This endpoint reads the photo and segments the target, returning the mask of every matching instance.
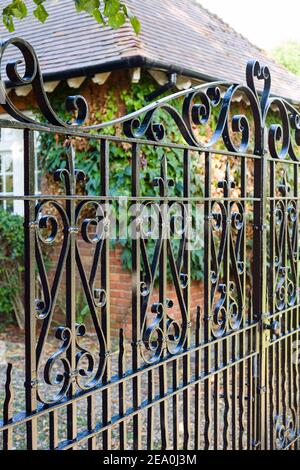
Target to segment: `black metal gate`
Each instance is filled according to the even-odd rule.
[[[15,410],[11,364],[7,369],[3,418],[0,426],[4,449],[14,448],[16,431],[26,424],[22,447],[60,449],[297,449],[299,444],[299,268],[298,229],[300,114],[286,100],[270,96],[271,80],[269,69],[254,61],[247,65],[246,84],[208,83],[161,99],[136,112],[111,122],[88,127],[84,123],[87,113],[87,102],[80,96],[67,98],[67,108],[77,115],[73,123],[62,122],[52,109],[45,93],[36,54],[28,43],[20,39],[12,39],[2,45],[2,57],[8,47],[16,47],[23,56],[25,69],[20,75],[17,62],[6,66],[8,78],[14,86],[31,84],[40,110],[47,122],[36,122],[17,109],[2,86],[4,108],[15,120],[1,120],[0,127],[20,129],[24,136],[24,194],[19,196],[1,194],[2,201],[17,198],[24,201],[25,270],[24,281],[26,332],[24,410]],[[126,339],[122,330],[117,344],[111,334],[110,295],[110,239],[112,223],[111,212],[119,212],[120,202],[127,207],[132,263],[132,285],[128,287],[128,296],[132,297],[131,321],[132,337]],[[35,194],[33,134],[44,132],[64,135],[66,152],[54,176],[64,190],[55,195]],[[76,138],[98,141],[100,182],[98,196],[84,193],[85,169],[76,167]],[[126,145],[130,152],[131,195],[110,195],[111,145]],[[193,249],[201,254],[204,285],[204,299],[195,312],[191,307],[191,268]],[[142,192],[143,167],[141,156],[146,145],[157,152],[157,171],[151,195]],[[77,322],[77,277],[84,292],[94,334],[90,348],[83,343],[87,327]],[[60,252],[55,272],[49,277],[44,258],[44,246],[52,246]],[[57,329],[53,348],[54,314],[59,292],[64,293],[65,315]],[[180,181],[168,177],[170,158],[175,153],[181,166]],[[78,239],[90,246],[92,261],[90,270],[84,265]],[[194,196],[191,180],[197,162],[203,195]],[[163,122],[166,115],[171,117],[181,141],[175,143]],[[246,113],[237,113],[236,96],[242,96],[247,104]],[[106,135],[104,130],[118,126],[117,135]],[[168,296],[170,279],[177,295]],[[176,303],[181,315],[172,315]],[[119,219],[116,224],[118,230],[124,229]]]

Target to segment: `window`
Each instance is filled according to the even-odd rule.
[[[0,192],[9,195],[13,195],[14,191],[13,182],[13,161],[12,154],[9,150],[5,152],[0,152]],[[0,204],[0,208],[1,208],[10,212],[13,212],[14,209],[13,204],[13,200],[1,200]]]
[[[12,195],[19,196],[23,194],[24,182],[24,158],[23,135],[23,131],[18,129],[10,128],[1,128],[0,149],[0,193],[8,195]],[[22,216],[24,213],[24,202],[20,199],[8,199],[0,202],[0,208]],[[41,171],[41,162],[38,162],[37,153],[35,151],[35,190],[36,194],[40,194],[42,172]],[[10,119],[8,116],[0,114],[0,119]],[[37,136],[35,132],[35,150],[37,147],[36,142],[37,140]]]

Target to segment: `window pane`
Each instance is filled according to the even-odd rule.
[[[0,174],[0,193],[4,192],[3,191],[3,178]]]
[[[13,212],[13,202],[14,201],[11,200],[7,201],[6,206],[6,210],[9,212]]]
[[[6,193],[12,193],[13,191],[13,176],[11,175],[7,176],[6,177]]]
[[[13,170],[13,163],[11,155],[5,155],[4,162],[4,166],[3,171],[8,172],[12,172]]]

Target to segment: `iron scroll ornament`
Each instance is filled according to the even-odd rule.
[[[267,130],[267,142],[268,150],[272,157],[282,159],[288,155],[294,160],[299,160],[295,148],[300,146],[300,114],[286,99],[271,96],[271,75],[268,67],[263,67],[255,60],[248,62],[246,69],[246,85],[226,82],[214,82],[201,85],[167,96],[125,116],[110,121],[93,125],[85,125],[89,114],[87,101],[81,96],[69,96],[66,101],[67,110],[75,113],[74,121],[63,122],[52,108],[45,91],[42,74],[36,52],[28,42],[19,38],[12,38],[2,43],[0,60],[1,76],[1,85],[4,102],[3,107],[8,114],[20,122],[49,127],[75,128],[81,131],[93,131],[98,132],[107,127],[123,124],[125,135],[130,138],[146,139],[152,141],[162,142],[166,140],[166,132],[161,119],[161,113],[166,113],[173,119],[183,139],[188,145],[210,149],[221,140],[230,152],[248,152],[251,142],[251,129],[253,136],[254,146],[253,153],[260,155],[265,151],[265,137],[266,121],[272,107],[277,109],[280,119],[280,123],[271,124]],[[5,89],[3,75],[3,63],[5,52],[9,47],[14,47],[23,55],[24,71],[22,75],[18,71],[22,61],[18,60],[6,64],[6,75],[13,86],[32,85],[33,93],[42,114],[48,123],[40,122],[27,116],[15,106]],[[243,115],[231,115],[230,111],[233,99],[237,93],[244,94],[249,101],[253,124]],[[219,113],[216,126],[208,143],[199,139],[196,129],[207,125],[213,108],[218,106]],[[181,112],[177,111],[170,103],[184,97]],[[237,145],[231,134],[241,135]],[[263,84],[262,94],[258,92],[258,82]]]
[[[49,124],[66,127],[72,125],[82,125],[88,117],[88,106],[86,100],[81,96],[69,96],[66,101],[66,107],[68,111],[77,113],[76,117],[73,123],[67,123],[61,120],[51,106],[46,93],[38,58],[34,49],[27,41],[19,38],[13,38],[2,43],[1,48],[0,66],[2,94],[4,95],[5,99],[2,105],[7,113],[20,122],[36,124],[38,122],[27,116],[16,108],[5,89],[2,76],[3,68],[3,58],[6,51],[10,46],[15,46],[22,55],[24,60],[18,60],[6,64],[6,71],[7,77],[13,86],[32,85],[34,96],[38,105],[39,109]],[[24,65],[24,71],[22,76],[17,69],[21,64]]]
[[[168,208],[163,204],[150,203],[144,204],[144,209],[154,208],[159,220],[159,236],[156,242],[152,259],[148,253],[145,237],[149,236],[150,232],[144,233],[140,240],[141,246],[141,258],[144,269],[142,270],[143,278],[140,288],[141,302],[141,314],[142,324],[139,344],[141,355],[145,363],[151,364],[159,360],[162,356],[164,349],[172,356],[182,350],[186,340],[189,326],[187,305],[185,301],[184,292],[188,287],[190,280],[184,265],[184,254],[188,242],[187,233],[183,230],[180,240],[178,252],[175,254],[171,239],[171,235],[174,228],[174,217],[170,217],[168,222],[167,212],[172,211],[173,203],[168,204]],[[180,321],[172,317],[173,300],[165,297],[151,305],[151,299],[157,274],[160,270],[160,256],[162,252],[164,242],[168,257],[172,279],[175,290],[180,312]],[[154,179],[153,185],[159,189],[159,193],[162,198],[168,197],[170,188],[174,188],[174,181],[168,178],[167,170],[168,170],[167,158],[163,157],[161,161],[161,172],[160,177]],[[143,232],[145,222],[147,223],[147,210],[145,214],[141,213],[135,220],[138,232]],[[181,223],[186,227],[188,212],[183,204],[179,204],[180,218]],[[165,327],[162,326],[165,321]]]
[[[35,221],[29,229],[35,232],[36,261],[41,285],[41,298],[37,299],[35,315],[41,323],[41,329],[38,337],[36,351],[38,373],[43,375],[43,379],[38,381],[37,395],[40,402],[47,404],[53,404],[63,400],[74,380],[80,390],[89,390],[98,385],[103,376],[107,362],[108,354],[106,339],[99,318],[99,312],[106,304],[106,290],[96,288],[95,282],[99,268],[99,259],[101,255],[106,231],[106,221],[101,205],[92,201],[85,201],[78,204],[74,210],[74,217],[75,227],[72,227],[70,221],[72,217],[69,202],[65,208],[54,200],[44,200],[36,205],[35,216]],[[96,334],[95,345],[95,353],[90,351],[80,342],[87,332],[84,324],[76,324],[73,333],[69,327],[59,326],[54,337],[61,342],[60,347],[46,359],[44,366],[42,361],[53,318],[54,312],[71,241],[71,237],[75,237],[75,249],[76,263],[86,299]],[[76,195],[76,182],[85,180],[85,174],[75,169],[75,153],[70,141],[66,147],[67,163],[66,168],[57,171],[54,176],[64,184],[66,195]],[[42,250],[43,245],[52,245],[62,234],[62,246],[51,287],[46,270]],[[77,241],[79,230],[85,243],[89,243],[95,247],[92,267],[88,276],[84,268],[80,251]],[[76,369],[72,369],[70,362],[66,354],[73,338],[76,347],[75,356]],[[84,215],[85,208],[90,204],[96,207],[96,215],[94,219],[87,219]],[[96,234],[92,238],[87,228],[92,225],[97,227]],[[49,209],[56,210],[55,216]],[[46,237],[42,231],[46,228]]]

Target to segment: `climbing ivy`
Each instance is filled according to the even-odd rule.
[[[90,123],[107,122],[121,115],[141,109],[146,104],[145,97],[154,90],[157,86],[151,77],[144,74],[138,84],[128,84],[123,87],[109,87],[105,93],[102,107],[92,102]],[[141,174],[140,183],[142,196],[154,196],[153,180],[160,175],[160,161],[165,152],[167,152],[168,165],[168,177],[174,179],[175,185],[170,195],[177,196],[182,196],[183,184],[183,150],[157,147],[143,145],[141,149]],[[129,196],[131,192],[131,147],[127,142],[117,143],[111,142],[109,150],[110,154],[110,196]],[[74,139],[74,144],[76,148],[76,164],[78,168],[84,169],[88,177],[86,184],[86,192],[90,195],[99,194],[100,181],[99,162],[99,141],[92,137],[88,139]],[[55,170],[64,166],[64,138],[50,133],[42,133],[40,137],[39,152],[43,166],[49,174],[53,174]],[[199,153],[195,152],[192,156],[191,187],[191,197],[203,197],[203,176],[204,170],[203,159],[199,162]],[[197,248],[191,251],[192,263],[192,279],[197,280],[203,279],[203,237],[199,241]],[[58,113],[65,121],[71,117],[65,112],[62,97],[73,93],[65,84],[61,84],[51,96],[51,102]],[[164,122],[169,141],[176,143],[185,143],[173,119],[165,113],[157,114],[157,119]],[[123,246],[122,259],[124,268],[131,269],[131,251],[130,240],[117,240]],[[121,135],[121,127],[116,126],[106,128],[100,132],[106,135]],[[210,120],[212,129],[216,126],[218,110],[214,109]],[[182,106],[182,99],[170,103],[181,112]],[[205,137],[207,127],[203,126],[199,133]],[[84,94],[84,88],[78,92]],[[148,248],[151,252],[151,242]]]

